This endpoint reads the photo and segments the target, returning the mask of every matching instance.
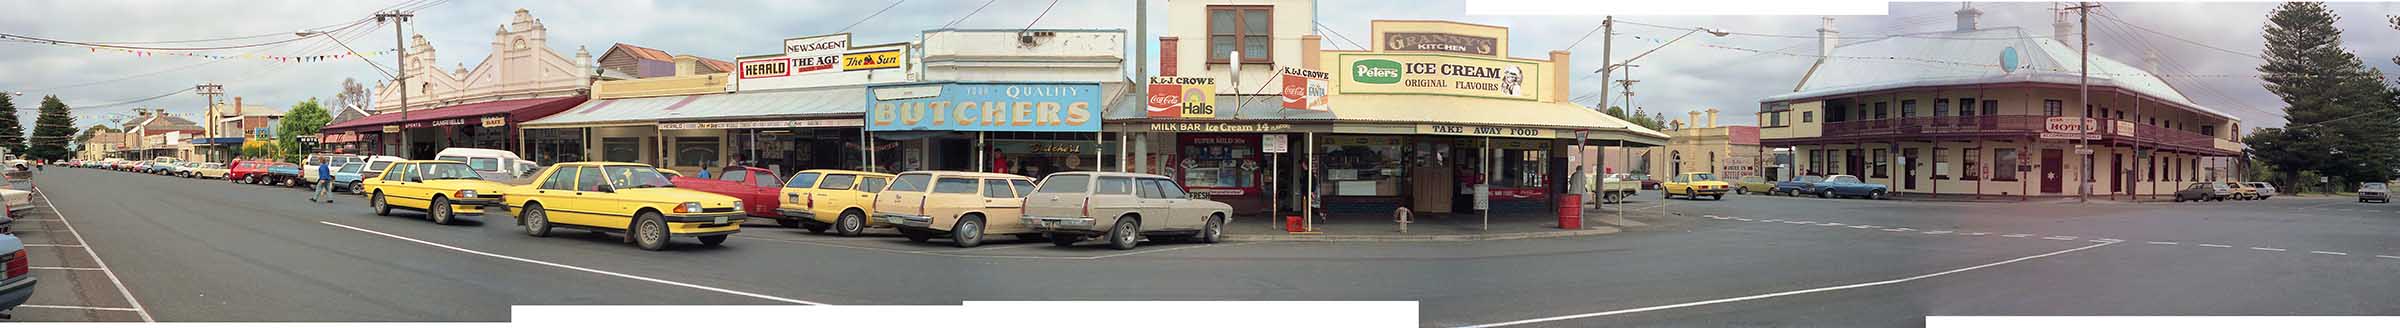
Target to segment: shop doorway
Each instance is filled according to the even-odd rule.
[[[2062,193],[2062,178],[2060,173],[2063,159],[2063,151],[2058,149],[2043,149],[2041,153],[2040,165],[2041,177],[2041,192],[2048,194]]]
[[[1417,142],[1410,158],[1412,164],[1407,170],[1417,173],[1409,177],[1412,185],[1412,209],[1419,212],[1438,213],[1452,212],[1456,210],[1461,181],[1451,164],[1458,154],[1452,153],[1454,147],[1446,140],[1432,139]]]
[[[1903,189],[1914,190],[1918,188],[1917,183],[1917,167],[1913,161],[1918,160],[1918,149],[1912,148],[1902,149],[1902,155],[1900,162],[1903,168]]]
[[[1846,151],[1846,154],[1844,162],[1846,174],[1862,178],[1866,176],[1865,158],[1862,150],[1858,149],[1851,149]]]
[[[2123,184],[2125,178],[2130,172],[2123,169],[2124,154],[2113,154],[2110,163],[2110,193],[2118,193],[2124,191]]]

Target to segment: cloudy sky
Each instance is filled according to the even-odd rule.
[[[887,0],[811,1],[421,0],[333,1],[227,0],[169,1],[15,0],[0,15],[0,32],[75,41],[132,42],[191,40],[285,33],[352,21],[391,5],[415,6],[441,1],[418,11],[410,32],[423,34],[434,43],[442,68],[472,67],[489,52],[489,36],[518,8],[527,9],[549,27],[551,48],[569,57],[581,45],[597,55],[615,42],[721,59],[776,52],[782,38],[838,32],[855,22],[854,39],[864,43],[909,41],[920,31],[953,23],[962,28],[1131,28],[1133,20],[1130,0],[1062,0],[1036,21],[1051,0],[993,0],[987,9],[966,16],[986,0],[906,0],[870,20],[860,20],[895,3]],[[80,48],[0,41],[0,91],[26,93],[15,104],[29,112],[43,95],[57,95],[71,105],[103,105],[171,93],[208,80],[226,85],[228,95],[244,97],[247,103],[283,107],[310,98],[331,98],[344,78],[372,81],[384,78],[376,69],[359,60],[296,64],[99,53]],[[1705,34],[1665,47],[1638,62],[1635,103],[1644,109],[1676,113],[1713,107],[1725,111],[1726,124],[1750,124],[1759,98],[1788,91],[1809,58],[1739,52],[1704,45],[1814,53],[1816,39],[1739,35],[1709,38]],[[1356,49],[1336,34],[1363,43],[1373,19],[1443,19],[1512,27],[1514,56],[1533,58],[1573,45],[1576,97],[1599,93],[1600,37],[1577,42],[1599,24],[1599,16],[1468,16],[1460,0],[1326,0],[1319,3],[1327,49]],[[2138,64],[2141,50],[2154,47],[2178,68],[2168,73],[2216,76],[2168,79],[2196,102],[2242,117],[2250,126],[2281,126],[2280,102],[2251,78],[2260,60],[2109,23],[2095,23],[2095,53]],[[2274,3],[2106,3],[2103,10],[2140,27],[2231,51],[2255,55],[2262,48],[2261,25]],[[2400,32],[2388,27],[2384,15],[2400,11],[2393,3],[2334,3],[2348,48],[2385,72],[2400,72],[2391,60],[2400,45]],[[1949,30],[1957,2],[1892,3],[1886,16],[1836,16],[1845,37]],[[1743,33],[1814,35],[1818,17],[1795,16],[1623,16],[1623,21],[1672,26],[1698,26]],[[1985,3],[1983,27],[2022,26],[2038,36],[2050,34],[2051,2]],[[105,121],[136,106],[163,107],[180,113],[197,113],[204,98],[187,93],[139,103],[101,108],[77,107],[81,126]],[[1683,33],[1657,28],[1621,24],[1616,42],[1619,60]],[[209,52],[222,55],[256,52],[275,55],[327,54],[340,48],[320,38],[265,48]],[[391,48],[391,29],[361,30],[348,44],[361,50]],[[1153,36],[1166,29],[1163,1],[1151,6]],[[143,44],[151,46],[185,46],[273,41],[278,36],[198,44]],[[393,59],[379,56],[373,60],[388,67]]]

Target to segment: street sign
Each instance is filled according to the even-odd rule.
[[[1261,135],[1262,153],[1287,153],[1289,144],[1288,139],[1288,135],[1278,134],[1267,134]]]

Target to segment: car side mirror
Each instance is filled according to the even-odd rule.
[[[597,191],[600,192],[613,193],[617,190],[611,185],[606,184],[597,185]]]

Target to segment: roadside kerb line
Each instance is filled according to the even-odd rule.
[[[85,250],[99,268],[119,290],[121,295],[132,307],[127,310],[137,313],[144,322],[156,323],[156,321],[144,308],[141,302],[137,300],[119,277],[118,278],[93,248],[84,245],[89,245],[88,240],[82,237],[62,211],[47,197],[47,193],[37,186],[32,191],[43,200],[45,206],[51,208],[50,213],[58,217],[59,221],[77,241],[81,249]]]
[[[2316,254],[2346,256],[2350,254],[2342,252],[2320,251],[2311,251],[2311,253]]]
[[[2046,257],[2111,245],[2116,243],[2100,243],[2069,249],[2016,258],[1997,262],[1896,279],[1847,285],[1826,287],[1693,302],[1629,309],[1529,319],[1467,326],[1467,328],[1480,328],[1510,326],[1559,321],[1663,310],[1735,302],[1795,295],[1887,285],[1907,282]]]
[[[84,247],[83,245],[61,244],[25,244],[22,246],[31,247]]]
[[[318,221],[324,224],[372,234],[465,253],[560,268],[630,279],[728,294],[788,303],[811,305],[827,305],[829,304],[773,296],[666,280],[634,275],[573,266],[480,251],[431,242],[325,221]]]
[[[993,255],[961,254],[931,251],[920,251],[892,249],[841,244],[837,243],[789,239],[750,237],[735,235],[733,238],[812,245],[862,250],[932,256],[964,258],[1009,259],[1062,260],[1092,260],[1169,251],[1224,246],[1254,244],[1262,242],[1227,242],[1194,246],[1176,247],[1166,247],[1106,255],[1090,256],[1044,256],[1022,255]]]

